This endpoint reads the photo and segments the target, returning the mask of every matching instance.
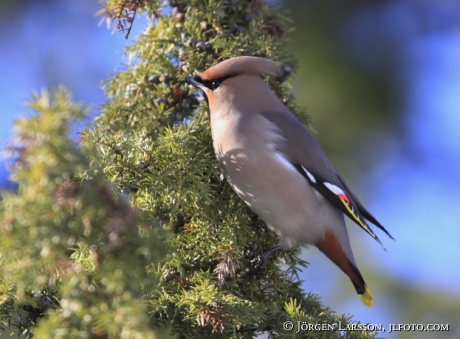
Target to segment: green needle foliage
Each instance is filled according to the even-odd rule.
[[[29,107],[38,112],[34,117],[18,119],[15,124],[16,137],[8,148],[14,157],[13,178],[18,184],[17,193],[3,193],[1,205],[0,242],[1,249],[0,312],[3,328],[11,324],[20,333],[26,334],[31,332],[40,338],[87,338],[101,334],[114,338],[122,337],[133,338],[140,335],[144,338],[154,338],[152,327],[149,321],[148,310],[143,299],[145,292],[157,288],[158,280],[148,272],[153,262],[162,263],[166,253],[166,232],[158,223],[139,212],[107,181],[96,159],[98,154],[90,147],[78,147],[68,136],[71,125],[86,115],[87,110],[82,104],[71,104],[69,94],[62,88],[51,95],[44,91],[30,100]]]
[[[246,206],[234,193],[227,183],[213,153],[206,103],[182,80],[187,76],[196,74],[221,60],[242,55],[255,55],[283,62],[287,74],[296,64],[285,48],[288,21],[277,9],[261,0],[212,0],[166,1],[118,0],[108,2],[102,12],[107,19],[115,22],[116,28],[128,34],[136,13],[147,12],[150,21],[145,31],[126,51],[128,62],[124,70],[112,75],[104,84],[107,100],[90,128],[82,132],[78,144],[69,139],[69,127],[86,116],[87,108],[72,102],[65,90],[59,89],[52,95],[45,92],[33,97],[28,106],[37,112],[33,117],[16,121],[16,137],[9,149],[13,156],[12,174],[18,185],[16,193],[4,193],[1,203],[0,244],[1,248],[0,319],[2,325],[38,338],[251,338],[265,331],[271,338],[372,338],[375,334],[364,331],[347,332],[339,330],[352,322],[349,316],[341,315],[322,306],[316,296],[301,290],[297,271],[307,263],[298,258],[298,249],[283,253],[278,260],[269,261],[263,273],[249,274],[254,256],[275,246],[279,240]],[[275,92],[305,122],[306,116],[292,105],[287,84],[267,78]],[[318,328],[297,333],[297,322],[332,325],[327,332]],[[291,331],[282,326],[287,320],[295,324]]]

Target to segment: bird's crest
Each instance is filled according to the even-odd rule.
[[[205,81],[243,74],[261,75],[259,76],[265,75],[281,77],[283,74],[282,64],[268,59],[250,56],[242,56],[223,61],[201,73],[200,78]]]

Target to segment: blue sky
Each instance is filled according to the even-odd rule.
[[[383,6],[370,6],[349,20],[356,36],[354,49],[361,59],[367,59],[367,67],[374,67],[370,63],[379,57],[372,57],[381,50],[368,49],[375,42],[384,48],[397,44],[400,56],[392,65],[393,79],[404,95],[402,112],[405,136],[400,144],[389,143],[383,146],[386,157],[367,180],[370,185],[376,185],[372,191],[377,192],[374,209],[377,215],[385,215],[387,225],[399,225],[397,229],[393,226],[392,230],[398,235],[398,247],[405,246],[406,255],[401,257],[398,266],[388,265],[388,269],[399,275],[406,275],[416,283],[437,284],[460,293],[460,272],[447,265],[440,265],[441,258],[460,258],[460,247],[457,242],[448,240],[460,239],[460,217],[457,210],[460,205],[460,169],[458,165],[460,158],[460,3],[452,1],[437,2],[433,1],[395,1]],[[434,256],[419,256],[419,249],[432,247]],[[410,269],[416,259],[427,268],[422,271]],[[442,271],[442,279],[431,273]]]
[[[359,185],[366,191],[368,208],[377,216],[395,238],[395,242],[380,236],[389,252],[383,251],[360,231],[354,231],[355,226],[350,224],[352,242],[358,265],[366,270],[374,270],[411,288],[435,291],[459,300],[460,296],[460,193],[460,3],[453,1],[390,1],[379,5],[370,5],[353,14],[344,25],[343,32],[351,46],[349,53],[361,68],[373,73],[390,72],[395,86],[403,97],[402,110],[396,113],[401,116],[404,130],[403,137],[397,137],[385,143],[375,151],[379,156],[379,162],[374,169]],[[393,300],[378,290],[374,290],[375,305],[372,311],[362,307],[354,296],[352,285],[343,287],[350,293],[350,299],[344,299],[336,293],[331,293],[337,286],[337,278],[346,285],[348,280],[313,249],[307,249],[303,256],[313,264],[302,277],[305,281],[304,285],[320,293],[325,304],[344,313],[353,313],[360,321],[378,324],[399,323],[402,315],[392,304]],[[451,333],[436,333],[437,338],[456,337]],[[382,334],[387,338],[395,338],[396,334]],[[378,282],[368,281],[371,290]],[[431,305],[423,305],[429,314]]]
[[[380,146],[381,161],[360,184],[367,195],[367,205],[395,237],[396,243],[381,236],[388,251],[384,251],[363,232],[351,225],[351,236],[358,264],[365,270],[376,270],[410,286],[441,290],[456,298],[460,297],[460,151],[460,4],[455,1],[390,1],[364,8],[350,17],[343,27],[344,32],[351,35],[353,43],[349,52],[354,60],[370,72],[379,72],[380,58],[389,57],[385,46],[398,45],[398,54],[389,71],[405,97],[401,114],[405,131],[403,140],[393,140]],[[33,90],[64,84],[73,92],[75,99],[92,105],[95,110],[105,99],[99,83],[115,70],[122,67],[122,47],[127,43],[122,33],[111,35],[104,25],[98,28],[99,19],[93,15],[100,8],[95,1],[86,0],[78,2],[55,1],[53,12],[39,0],[6,27],[4,22],[0,22],[0,75],[0,145],[4,145],[10,134],[13,118],[26,113],[25,100]],[[373,290],[377,305],[371,310],[363,307],[354,293],[353,287],[337,269],[313,249],[304,251],[305,258],[312,264],[302,277],[305,281],[304,286],[321,294],[324,304],[345,313],[351,313],[364,322],[379,323],[398,322],[393,309],[384,294]],[[145,19],[137,18],[131,37],[136,37],[145,25]],[[8,187],[4,165],[0,161],[0,187]],[[351,296],[346,300],[335,292],[339,281]]]
[[[62,84],[71,90],[75,100],[91,105],[94,112],[105,99],[101,86],[101,81],[107,78],[109,73],[121,68],[122,62],[123,48],[128,42],[121,33],[111,34],[104,23],[98,27],[100,18],[94,15],[100,8],[96,1],[83,0],[78,2],[53,1],[51,11],[49,4],[37,0],[10,21],[0,21],[0,36],[2,40],[0,47],[0,144],[2,148],[11,135],[12,121],[17,117],[28,113],[25,104],[32,91],[39,91],[43,88],[52,88]],[[0,158],[0,187],[8,187],[4,162]],[[138,35],[145,26],[145,19],[135,20],[132,37]]]

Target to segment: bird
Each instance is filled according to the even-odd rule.
[[[202,91],[208,105],[213,146],[216,157],[224,172],[228,182],[236,193],[265,223],[269,228],[280,236],[280,242],[274,250],[286,250],[297,246],[314,245],[349,277],[362,303],[370,308],[373,304],[373,297],[358,268],[352,252],[344,217],[347,216],[378,242],[382,244],[370,227],[368,222],[372,223],[393,239],[389,232],[373,217],[346,185],[306,126],[280,101],[264,80],[264,76],[283,78],[285,71],[283,64],[266,58],[251,56],[239,56],[222,61],[199,74],[185,78],[186,82]]]

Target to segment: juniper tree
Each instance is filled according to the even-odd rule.
[[[339,314],[322,305],[316,295],[302,290],[297,271],[307,263],[298,257],[299,248],[285,252],[276,260],[269,261],[264,271],[249,275],[254,256],[275,246],[279,239],[236,195],[227,183],[213,155],[206,102],[182,80],[226,58],[244,55],[265,57],[285,63],[286,74],[296,67],[295,61],[285,47],[289,22],[276,7],[261,0],[192,0],[186,1],[116,0],[105,3],[102,14],[128,35],[136,13],[145,13],[149,21],[145,30],[126,50],[128,62],[123,70],[112,75],[103,85],[107,99],[90,127],[82,131],[77,145],[68,138],[69,126],[87,115],[85,107],[71,102],[69,94],[63,88],[51,95],[46,92],[34,96],[29,104],[37,115],[16,121],[16,138],[11,144],[13,178],[18,184],[17,192],[3,194],[1,205],[0,243],[1,249],[0,314],[2,325],[43,338],[252,338],[263,331],[273,338],[368,338],[375,335],[364,331],[345,332],[338,329],[352,322],[351,317]],[[267,79],[277,96],[306,123],[307,116],[294,105],[286,82]],[[287,322],[326,325],[297,333],[296,327],[289,331],[282,325]]]

